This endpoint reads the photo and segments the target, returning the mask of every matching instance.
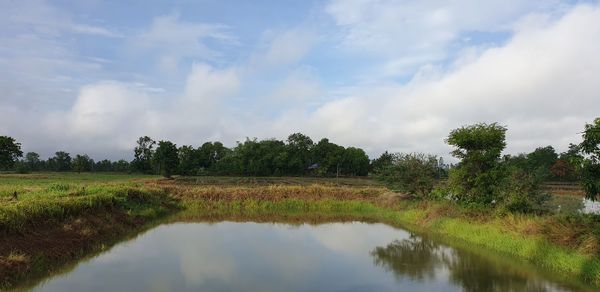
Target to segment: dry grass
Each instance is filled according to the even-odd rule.
[[[359,186],[361,187],[336,186],[316,184],[306,185],[274,185],[247,186],[199,185],[180,184],[176,181],[170,180],[159,180],[146,183],[152,187],[161,189],[175,198],[183,200],[196,200],[219,201],[223,200],[228,201],[249,199],[262,200],[274,200],[291,199],[314,200],[330,199],[343,200],[375,200],[383,194],[389,191],[383,187]]]

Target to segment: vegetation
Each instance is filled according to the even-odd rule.
[[[600,233],[593,232],[599,223],[595,218],[576,215],[535,216],[531,215],[517,215],[491,216],[481,210],[464,209],[460,206],[426,200],[407,200],[373,180],[353,178],[327,179],[296,177],[262,178],[226,177],[179,177],[172,180],[159,180],[154,177],[142,175],[42,173],[25,175],[0,175],[0,231],[3,235],[0,241],[0,266],[5,265],[3,277],[5,284],[14,283],[14,275],[6,270],[28,275],[36,265],[57,265],[65,262],[49,257],[44,264],[39,261],[48,250],[38,245],[27,245],[26,249],[13,250],[15,240],[31,239],[37,234],[61,236],[80,243],[76,246],[64,245],[57,238],[51,253],[73,254],[73,248],[78,249],[109,238],[111,226],[118,226],[120,235],[125,229],[134,230],[141,227],[140,222],[145,222],[174,210],[183,210],[182,216],[189,218],[262,218],[269,221],[279,217],[306,220],[314,215],[319,218],[377,221],[417,231],[426,230],[477,245],[527,259],[541,266],[600,285],[599,241]],[[75,233],[65,233],[63,226],[72,226]],[[17,200],[11,196],[15,190],[19,194]],[[130,222],[123,225],[118,222]]]
[[[265,176],[367,176],[371,168],[369,158],[362,149],[354,147],[345,148],[330,142],[325,138],[315,144],[310,137],[300,133],[296,133],[289,136],[286,142],[273,139],[262,140],[250,139],[239,143],[232,149],[227,148],[220,142],[207,142],[196,148],[190,145],[178,147],[170,141],[161,141],[157,144],[152,138],[145,136],[139,138],[134,149],[134,158],[130,163],[124,160],[113,162],[107,159],[96,162],[85,154],[77,154],[73,160],[68,152],[60,151],[46,161],[40,159],[38,153],[30,152],[23,161],[17,161],[17,157],[12,158],[17,165],[7,164],[6,168],[16,170],[20,173],[27,173],[31,171],[45,171],[108,172],[133,172],[147,174],[159,174],[169,177],[174,174],[190,176],[199,175]],[[5,147],[7,151],[12,151]]]
[[[17,143],[14,138],[6,136],[0,136],[0,169],[11,169],[14,165],[17,159],[23,155],[20,147],[20,143]]]
[[[598,118],[591,124],[586,124],[583,134],[583,141],[580,146],[582,153],[587,156],[581,167],[582,181],[582,185],[586,192],[586,195],[589,199],[596,200],[600,192],[600,118]]]
[[[43,230],[62,234],[64,227],[100,216],[99,224],[129,222],[125,228],[134,228],[143,222],[178,209],[200,216],[303,216],[311,214],[334,218],[342,217],[378,221],[436,233],[526,259],[541,266],[600,285],[600,220],[598,215],[579,213],[581,203],[549,196],[540,184],[551,179],[566,181],[579,180],[588,198],[596,200],[600,189],[600,118],[585,126],[582,143],[558,155],[552,146],[538,148],[528,154],[502,156],[507,129],[495,123],[465,126],[451,131],[446,141],[455,148],[451,154],[460,161],[450,168],[438,157],[422,153],[404,154],[386,152],[372,162],[361,148],[339,146],[324,138],[315,144],[309,136],[298,133],[290,135],[286,141],[247,139],[230,150],[219,142],[207,142],[196,148],[190,145],[178,147],[170,141],[157,142],[146,136],[138,139],[133,162],[103,160],[96,162],[83,153],[72,158],[68,152],[59,151],[45,162],[31,151],[20,161],[20,145],[10,137],[4,137],[3,165],[28,170],[78,171],[77,175],[50,173],[0,175],[0,235],[0,268],[19,266],[19,273],[26,273],[44,257],[48,247],[37,245],[15,252],[15,241],[29,241]],[[145,175],[89,174],[88,171],[113,171],[117,169],[170,176],[177,174],[184,175],[170,180],[149,179]],[[74,248],[81,248],[95,241],[88,228],[77,230],[87,238]],[[14,275],[0,273],[5,285],[14,280]],[[347,177],[366,176],[371,170],[377,181]],[[402,193],[393,193],[378,180]],[[109,234],[111,229],[105,225],[104,231]]]
[[[378,159],[376,168],[374,166],[374,176],[383,181],[394,188],[412,195],[416,195],[423,198],[430,194],[435,184],[435,180],[440,178],[441,173],[443,172],[444,166],[439,164],[436,156],[419,153],[407,154],[395,153],[397,154],[388,154],[387,152]]]
[[[157,173],[162,175],[165,177],[170,178],[172,174],[176,172],[178,165],[179,161],[178,152],[176,145],[169,141],[160,141],[156,150],[152,158],[153,160],[153,164],[158,168]]]
[[[491,205],[500,200],[502,190],[501,187],[506,174],[498,162],[502,151],[506,145],[505,138],[506,128],[496,124],[486,124],[482,123],[453,130],[447,139],[447,143],[456,149],[452,151],[452,155],[460,160],[458,166],[450,170],[449,177],[449,184],[453,199],[466,204]]]

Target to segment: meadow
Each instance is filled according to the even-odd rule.
[[[505,215],[466,209],[447,202],[415,200],[391,190],[374,180],[363,178],[257,177],[177,177],[169,179],[143,175],[72,173],[35,173],[26,175],[0,174],[0,279],[3,287],[51,273],[85,256],[103,249],[162,220],[199,220],[312,221],[337,221],[354,220],[383,223],[422,233],[431,233],[459,242],[528,261],[549,270],[596,285],[600,284],[600,237],[597,219],[565,211],[544,216],[511,214]],[[578,196],[555,195],[550,204],[571,204],[573,209],[577,208]]]

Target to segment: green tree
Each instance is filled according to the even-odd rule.
[[[204,169],[213,169],[219,161],[231,152],[231,150],[225,147],[222,143],[217,141],[218,142],[207,142],[197,149],[198,161],[200,167]]]
[[[288,166],[288,174],[304,174],[308,171],[308,167],[312,164],[311,158],[312,150],[314,144],[310,137],[300,133],[294,133],[289,136],[287,140]]]
[[[0,168],[5,170],[12,169],[14,165],[18,158],[23,156],[21,149],[21,144],[17,142],[14,138],[7,136],[0,136]]]
[[[40,170],[40,166],[41,162],[38,154],[34,152],[27,152],[25,156],[25,162],[29,170],[33,171],[37,171]]]
[[[141,137],[137,140],[137,145],[134,149],[134,159],[131,163],[134,169],[140,172],[144,173],[148,173],[152,172],[152,162],[153,148],[156,142],[149,137],[145,136]]]
[[[72,165],[73,169],[79,173],[83,172],[87,172],[91,171],[94,164],[94,161],[86,154],[81,155],[77,154],[74,159],[73,158]]]
[[[195,175],[200,167],[200,159],[199,155],[200,150],[194,149],[192,146],[186,145],[180,147],[178,151],[179,161],[179,173],[182,175]]]
[[[169,141],[159,141],[158,146],[155,151],[152,158],[156,169],[157,169],[158,173],[168,178],[177,171],[179,162],[177,146],[173,143]]]
[[[334,143],[329,142],[328,138],[322,138],[318,143],[314,145],[313,150],[313,162],[317,164],[318,166],[316,173],[319,175],[336,175],[339,168],[342,164],[344,160],[345,148]]]
[[[131,171],[130,164],[128,161],[122,159],[115,162],[112,162],[112,170],[116,172],[119,172],[126,173]]]
[[[346,175],[357,176],[365,176],[369,173],[370,161],[363,149],[353,147],[349,147],[344,150],[342,165],[342,173]]]
[[[585,155],[585,159],[582,161],[581,170],[581,182],[586,194],[587,199],[597,200],[600,193],[600,118],[596,118],[592,124],[586,124],[583,133],[583,140],[580,145],[581,152]]]
[[[528,171],[534,173],[542,180],[546,180],[552,177],[552,172],[551,174],[550,167],[558,160],[558,155],[555,151],[555,149],[551,146],[550,146],[536,148],[533,152],[527,154]]]
[[[113,171],[113,164],[110,160],[106,159],[100,161],[98,161],[95,163],[92,169],[94,170],[92,171],[105,172]]]
[[[482,123],[463,127],[451,131],[446,141],[447,143],[455,148],[451,153],[455,157],[460,159],[459,165],[451,170],[449,176],[449,185],[455,199],[461,202],[469,204],[472,203],[485,205],[489,205],[493,202],[499,200],[501,196],[501,187],[507,175],[503,168],[499,165],[499,159],[502,152],[506,145],[505,138],[506,128],[495,123],[490,124]]]
[[[438,167],[438,158],[433,155],[428,155],[420,153],[404,154],[398,153],[394,154],[390,154],[386,152],[384,157],[386,164],[378,167],[375,173],[376,178],[385,182],[395,188],[397,188],[404,192],[421,197],[427,196],[432,190],[439,172]]]
[[[69,153],[68,153],[64,151],[59,151],[54,154],[56,155],[48,160],[52,160],[52,169],[56,171],[71,171],[72,165],[72,160]]]
[[[381,156],[376,159],[372,160],[371,164],[371,168],[373,172],[374,175],[377,176],[381,177],[386,176],[393,166],[394,158],[395,160],[395,155],[390,153],[386,151],[380,155]]]

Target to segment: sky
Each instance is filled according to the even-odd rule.
[[[221,141],[230,147],[247,137],[284,139],[293,132],[303,132],[317,141],[324,137],[340,145],[362,147],[373,159],[385,150],[396,152],[423,152],[449,157],[450,147],[443,141],[453,128],[480,122],[496,122],[508,128],[506,155],[532,151],[537,147],[551,145],[560,151],[579,141],[584,125],[600,115],[600,1],[455,0],[451,1],[405,0],[379,0],[281,1],[277,0],[117,1],[83,0],[78,1],[0,0],[0,135],[9,135],[22,143],[23,152],[34,151],[47,158],[60,149],[74,154],[85,153],[96,159],[132,159],[136,139],[144,135],[182,145],[198,146],[207,141]]]

